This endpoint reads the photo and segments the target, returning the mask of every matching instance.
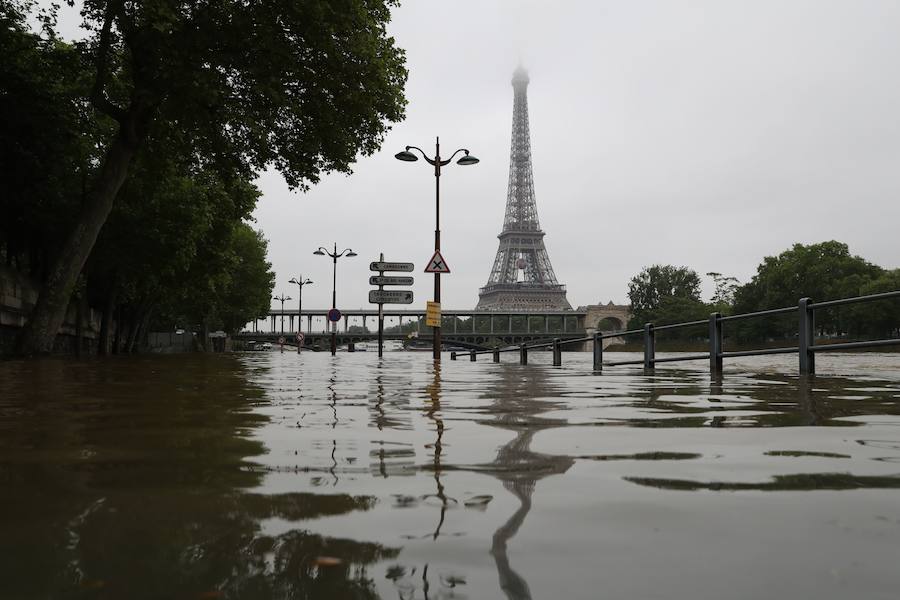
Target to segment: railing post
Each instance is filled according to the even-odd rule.
[[[601,371],[602,369],[603,351],[601,334],[598,332],[593,333],[593,371]]]
[[[527,353],[527,347],[525,343],[521,343],[520,346],[520,364],[525,366],[528,362]]]
[[[561,366],[562,361],[561,356],[560,338],[554,338],[552,347],[553,357],[553,366]]]
[[[500,361],[500,353],[499,348],[495,348],[493,352],[493,362],[495,363],[499,363]]]
[[[475,350],[471,350],[470,353],[470,360],[471,362],[475,362],[476,360],[476,355]]]
[[[655,366],[655,331],[652,323],[646,323],[644,327],[644,368],[647,370],[653,370]]]
[[[457,359],[457,356],[455,351],[450,353],[450,359],[454,361]]]
[[[714,375],[722,373],[723,359],[721,355],[723,348],[723,328],[719,312],[710,313],[709,322],[709,342],[710,364],[710,373]]]
[[[798,308],[799,316],[798,347],[799,353],[799,369],[801,375],[811,375],[815,373],[815,356],[812,348],[814,341],[814,328],[815,324],[814,309],[809,306],[812,302],[810,298],[803,298],[799,300]]]

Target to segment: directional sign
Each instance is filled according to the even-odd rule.
[[[413,285],[414,281],[414,277],[396,276],[370,276],[369,281],[370,285],[399,285],[406,286]]]
[[[434,254],[428,262],[424,272],[429,273],[440,273],[447,274],[451,272],[446,262],[438,250],[436,250]]]
[[[411,272],[415,269],[413,263],[399,262],[376,262],[370,262],[370,271],[376,271],[374,272],[384,271]]]
[[[341,313],[337,308],[333,308],[328,311],[327,315],[329,321],[334,322],[338,322],[341,318]]]
[[[411,304],[413,301],[413,292],[408,290],[369,290],[369,302],[375,304]]]

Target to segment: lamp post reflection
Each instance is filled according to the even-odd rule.
[[[446,512],[450,502],[458,504],[457,500],[446,495],[441,478],[442,473],[441,460],[443,447],[442,442],[444,431],[444,423],[440,411],[441,407],[440,400],[440,363],[434,361],[433,382],[425,388],[430,398],[430,407],[425,415],[435,423],[436,433],[436,439],[433,445],[433,473],[437,490],[435,494],[426,495],[423,499],[432,498],[438,498],[441,504],[440,517],[432,538],[437,540],[445,520]]]

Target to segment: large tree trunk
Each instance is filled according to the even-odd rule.
[[[108,150],[102,168],[95,186],[89,195],[74,229],[61,250],[41,288],[36,305],[20,338],[19,349],[23,355],[48,354],[52,349],[55,338],[64,320],[67,307],[78,277],[112,208],[116,195],[126,179],[130,164],[135,154],[136,144],[127,141],[121,131]]]

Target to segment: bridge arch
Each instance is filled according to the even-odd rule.
[[[630,305],[617,305],[611,302],[604,304],[591,305],[578,309],[586,311],[585,320],[585,329],[590,330],[611,331],[625,329],[631,317]]]
[[[605,332],[623,330],[627,327],[627,322],[623,322],[619,316],[608,316],[602,318],[597,322],[596,329],[600,331]]]

